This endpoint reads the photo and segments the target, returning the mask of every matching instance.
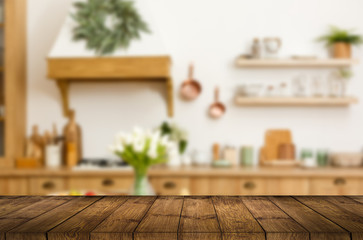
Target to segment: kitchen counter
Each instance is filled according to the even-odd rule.
[[[327,239],[350,239],[354,240],[363,239],[363,197],[313,197],[309,196],[301,197],[247,197],[227,196],[181,197],[171,196],[159,197],[150,196],[146,197],[0,197],[0,239],[14,240],[22,239],[56,240],[61,239],[89,239],[93,240],[110,239],[136,239],[140,240],[153,239],[201,239],[211,240],[228,239],[253,239],[257,240],[270,239]]]
[[[189,167],[155,167],[149,170],[149,176],[174,176],[172,177],[181,176],[203,176],[207,177],[209,176],[232,177],[249,176],[266,177],[312,177],[316,176],[321,177],[363,177],[363,168],[337,168],[331,167],[308,169],[301,168],[273,167],[266,167],[244,168],[240,167],[222,168],[215,168],[207,166],[203,167],[195,167],[191,166]],[[61,177],[74,176],[89,176],[90,174],[93,176],[103,176],[106,174],[109,176],[132,176],[133,172],[130,168],[120,169],[81,170],[73,170],[65,168],[55,169],[49,169],[44,168],[40,169],[12,169],[0,170],[0,177],[4,177],[9,176],[13,177],[17,176],[21,177],[44,176],[57,176]]]

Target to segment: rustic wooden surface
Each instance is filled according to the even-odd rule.
[[[110,197],[17,197],[0,197],[0,240],[15,240],[19,239],[32,240],[84,239],[97,240],[105,239],[114,240],[144,240],[148,239],[157,240],[189,239],[224,240],[250,239],[255,240],[274,239],[315,240],[321,239],[332,240],[354,240],[363,239],[363,196],[344,196],[320,197],[301,196],[297,197],[289,196],[276,197],[202,196],[192,196],[188,197],[178,196],[118,197],[114,196]]]

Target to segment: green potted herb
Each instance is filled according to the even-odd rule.
[[[331,26],[329,31],[328,34],[322,36],[318,38],[318,41],[325,42],[328,47],[332,47],[332,53],[334,58],[351,58],[351,46],[353,45],[358,46],[362,44],[363,44],[363,38],[361,35],[355,34],[353,30],[349,30],[341,29],[337,27],[333,26]]]

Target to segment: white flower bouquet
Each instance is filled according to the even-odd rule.
[[[115,136],[114,144],[110,146],[111,151],[133,167],[135,172],[135,178],[134,195],[145,195],[145,188],[144,184],[147,184],[147,172],[150,166],[165,163],[168,161],[168,155],[173,145],[168,136],[161,136],[161,132],[158,130],[153,131],[140,129],[136,127],[131,134],[120,133]]]

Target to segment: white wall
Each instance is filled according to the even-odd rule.
[[[301,72],[326,76],[329,70],[276,70],[251,70],[237,69],[232,65],[235,57],[246,50],[253,37],[280,36],[283,40],[282,57],[294,54],[316,54],[322,57],[326,56],[326,51],[314,39],[325,31],[328,25],[332,24],[348,28],[355,28],[363,34],[363,0],[273,0],[230,0],[226,1],[206,0],[153,0],[148,2],[150,11],[154,18],[151,27],[157,26],[160,35],[173,59],[173,73],[176,95],[174,120],[190,132],[190,150],[195,149],[209,152],[212,142],[239,146],[243,144],[262,146],[264,131],[269,128],[289,128],[293,131],[294,139],[299,147],[328,148],[339,151],[359,151],[363,144],[363,103],[347,108],[240,108],[234,105],[232,100],[235,87],[240,84],[248,82],[274,82],[288,81]],[[131,129],[135,124],[146,127],[154,127],[167,118],[163,85],[122,83],[116,84],[75,84],[71,89],[71,107],[76,109],[78,121],[83,128],[85,155],[89,157],[100,157],[109,155],[106,148],[117,131]],[[28,130],[34,124],[39,124],[43,130],[51,127],[53,121],[62,127],[66,120],[61,116],[60,96],[55,84],[46,78],[46,57],[49,53],[69,9],[71,0],[28,0],[28,82]],[[189,103],[181,101],[177,96],[179,86],[186,77],[189,61],[194,61],[196,65],[196,77],[203,85],[203,93],[197,101]],[[220,120],[211,120],[207,115],[207,109],[213,98],[213,90],[216,84],[222,88],[221,97],[227,106],[227,114]],[[353,68],[355,76],[350,85],[350,93],[360,97],[363,90],[363,67],[359,65]],[[362,59],[363,51],[356,48],[355,53],[356,57]]]

